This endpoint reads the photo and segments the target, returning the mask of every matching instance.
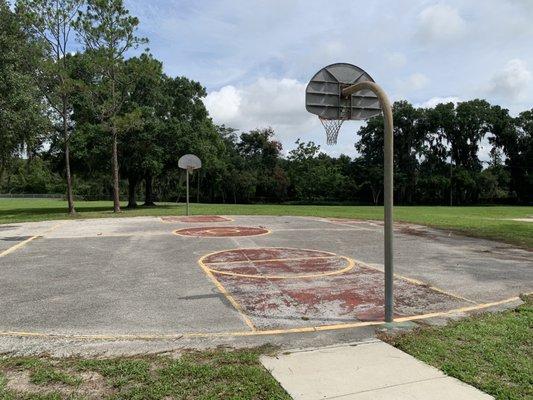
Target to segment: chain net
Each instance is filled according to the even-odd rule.
[[[330,145],[336,144],[339,132],[342,125],[344,121],[343,119],[335,120],[337,119],[327,119],[319,118],[325,130],[327,139],[327,144]]]
[[[325,130],[327,139],[327,144],[332,145],[337,143],[338,134],[343,123],[348,117],[350,109],[349,107],[342,107],[340,112],[339,119],[328,119],[320,117],[319,118]]]

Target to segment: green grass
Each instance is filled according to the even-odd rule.
[[[533,249],[533,223],[513,221],[509,219],[533,217],[533,207],[507,206],[445,207],[431,206],[395,206],[395,220],[420,224],[454,231],[467,235],[498,240],[523,247]],[[245,205],[223,204],[191,204],[191,214],[289,215],[367,219],[383,219],[383,207],[363,206],[326,206],[304,205],[265,205],[259,204]],[[69,218],[66,212],[66,203],[60,200],[38,199],[0,199],[0,223],[65,219]],[[152,208],[141,207],[133,210],[126,210],[115,216],[111,210],[111,202],[105,201],[84,202],[80,201],[76,203],[79,218],[146,216],[183,215],[185,211],[185,206],[171,203],[165,203]]]
[[[30,381],[37,385],[44,385],[54,383],[61,383],[66,385],[75,386],[79,385],[81,382],[80,378],[56,369],[49,367],[44,368],[40,368],[33,370],[30,376]]]
[[[448,375],[455,377],[488,393],[500,400],[521,399],[533,399],[533,297],[529,296],[524,304],[514,310],[497,313],[488,313],[462,320],[443,327],[429,327],[385,339],[400,349],[431,365],[440,369]]]
[[[184,353],[179,359],[163,356],[149,356],[125,358],[99,359],[66,359],[8,358],[0,359],[0,399],[61,399],[86,398],[89,393],[87,383],[83,381],[82,374],[88,372],[97,373],[101,380],[97,384],[100,390],[98,398],[107,399],[182,399],[289,400],[289,396],[259,362],[259,355],[267,349],[256,349],[252,350],[224,351],[223,350]],[[60,382],[67,385],[60,391],[49,385],[58,381],[48,380],[32,382],[38,386],[20,393],[7,389],[5,375],[9,372],[25,370],[33,377],[44,366],[77,381],[75,389],[70,382]]]

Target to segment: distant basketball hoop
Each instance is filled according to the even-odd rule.
[[[192,174],[195,169],[200,169],[202,165],[201,161],[196,155],[190,154],[186,154],[181,157],[178,161],[179,168],[186,170],[186,215],[189,216],[189,174]]]
[[[333,144],[337,142],[338,135],[344,121],[349,120],[365,120],[383,113],[385,133],[384,142],[384,205],[385,211],[384,222],[385,244],[385,322],[393,322],[393,298],[393,122],[392,109],[388,97],[381,87],[375,83],[371,76],[362,69],[354,65],[346,63],[336,63],[323,68],[312,77],[306,89],[306,110],[318,116],[326,132],[327,144]]]

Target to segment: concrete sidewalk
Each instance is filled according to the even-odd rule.
[[[494,398],[454,378],[446,376],[442,372],[379,340],[369,342],[324,348],[308,351],[297,351],[272,357],[265,356],[260,359],[263,364],[295,400],[335,399],[350,400],[393,400],[407,399],[412,400],[486,400]]]

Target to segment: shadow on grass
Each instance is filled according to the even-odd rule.
[[[55,216],[60,215],[68,216],[67,207],[32,207],[30,208],[13,208],[6,210],[0,210],[0,219],[5,218],[13,219],[22,218],[51,215]],[[114,215],[112,205],[99,205],[91,206],[79,205],[76,206],[77,216],[82,218],[85,213],[100,213]],[[140,206],[133,208],[122,207],[121,214],[134,214],[137,212],[141,212],[144,210],[169,210],[177,207],[174,205],[164,204],[166,205],[146,206]]]

